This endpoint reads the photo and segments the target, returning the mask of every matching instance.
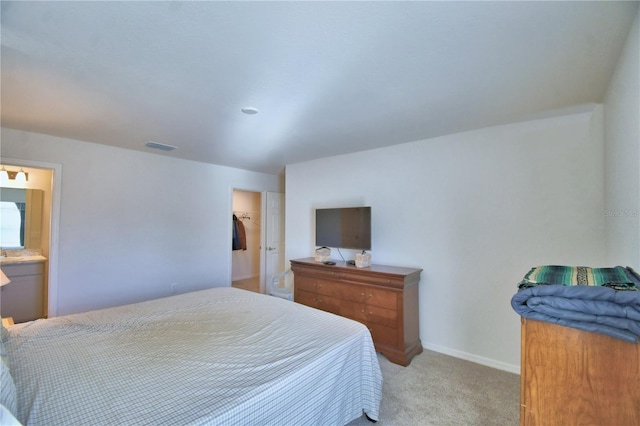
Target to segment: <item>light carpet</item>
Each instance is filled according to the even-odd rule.
[[[348,426],[427,425],[479,425],[514,426],[519,424],[519,407],[520,375],[507,372],[431,351],[425,350],[422,354],[415,356],[408,368],[391,363],[382,354],[378,356],[384,380],[379,422],[374,424],[363,417],[350,422]]]

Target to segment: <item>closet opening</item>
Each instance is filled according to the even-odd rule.
[[[233,210],[232,224],[233,236],[231,245],[232,253],[232,287],[234,287],[256,292],[261,292],[261,240],[262,234],[261,230],[262,220],[261,214],[262,206],[262,193],[258,192],[233,189],[232,211]]]

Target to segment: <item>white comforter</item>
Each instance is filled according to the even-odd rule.
[[[25,424],[42,425],[161,425],[207,424],[244,425],[342,425],[362,415],[363,409],[373,420],[378,418],[382,379],[371,336],[362,324],[285,300],[231,288],[217,288],[136,304],[16,325],[11,328],[7,347],[12,375],[18,390],[18,419]]]

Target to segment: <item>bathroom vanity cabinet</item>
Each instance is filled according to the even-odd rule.
[[[3,318],[12,317],[15,323],[24,322],[46,317],[46,311],[45,282],[44,277],[46,261],[30,262],[26,262],[5,264],[1,265],[3,271],[11,281],[10,283],[1,288],[1,301],[0,312]]]

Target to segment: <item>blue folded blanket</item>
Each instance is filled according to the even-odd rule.
[[[634,285],[624,290],[619,290],[606,286],[592,286],[542,283],[530,283],[526,286],[520,286],[520,290],[512,297],[511,304],[514,310],[523,317],[547,322],[603,334],[637,344],[640,337],[640,291],[632,291],[638,288]],[[635,273],[629,268],[624,268],[631,273]],[[634,276],[631,280],[638,278]]]

